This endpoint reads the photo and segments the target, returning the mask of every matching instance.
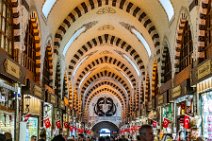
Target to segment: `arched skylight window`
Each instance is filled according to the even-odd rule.
[[[131,32],[136,35],[136,36],[139,40],[144,46],[147,52],[149,57],[151,56],[151,50],[148,44],[144,38],[139,31],[138,32],[135,28],[131,28]]]
[[[133,67],[136,71],[138,76],[142,75],[141,74],[137,67],[133,62],[127,55],[123,54],[123,56]]]
[[[42,8],[42,12],[45,17],[47,18],[49,13],[51,10],[56,1],[57,0],[46,0]]]
[[[65,46],[63,52],[64,57],[65,56],[67,51],[68,51],[68,50],[70,46],[73,42],[80,34],[86,30],[86,27],[84,26],[82,27],[75,32],[68,42]]]
[[[174,15],[174,10],[172,5],[170,1],[171,0],[159,0],[161,4],[165,10],[169,20],[170,21]]]

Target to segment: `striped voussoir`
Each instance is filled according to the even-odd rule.
[[[114,79],[114,81],[116,81],[122,84],[122,85],[126,90],[129,95],[130,93],[130,88],[128,87],[128,83],[124,80],[118,75],[111,71],[107,70],[103,70],[99,71],[98,73],[96,73],[93,75],[83,83],[80,94],[84,94],[85,91],[88,86],[97,79],[101,78],[103,79],[105,77],[109,77]]]
[[[145,98],[144,96],[145,100],[145,104],[147,105],[149,101],[150,97],[150,83],[149,76],[147,73],[146,79],[146,83],[145,87],[146,85],[145,90]]]
[[[114,57],[110,56],[105,56],[107,55],[100,57],[93,61],[88,65],[84,68],[83,68],[81,73],[80,71],[80,74],[76,82],[76,85],[79,85],[80,82],[87,73],[94,68],[99,65],[105,63],[117,66],[121,70],[123,71],[121,72],[125,72],[126,75],[129,76],[129,80],[130,78],[132,85],[133,83],[133,87],[136,87],[136,76],[134,76],[130,69],[122,62],[118,60]]]
[[[184,28],[187,21],[188,21],[187,18],[186,14],[182,13],[180,19],[178,27],[177,26],[177,31],[176,44],[175,53],[176,51],[175,58],[175,66],[174,64],[175,69],[175,73],[178,73],[179,71],[180,56],[180,52],[182,45],[182,41]]]
[[[122,87],[117,85],[115,82],[111,81],[102,81],[98,83],[96,83],[91,89],[90,88],[88,92],[83,95],[85,95],[85,99],[87,99],[87,97],[97,89],[103,86],[110,86],[115,90],[117,90],[121,95],[122,93],[122,97],[123,95],[125,102],[127,99],[127,95],[128,94],[124,93],[124,91]]]
[[[68,85],[69,81],[68,83],[68,77],[66,73],[65,73],[63,81],[63,94],[64,96],[68,96]]]
[[[13,0],[12,2],[11,0],[12,8],[13,24],[14,37],[14,41],[15,49],[18,49],[20,44],[20,37],[21,33],[20,28],[20,12],[18,8],[19,4],[18,5],[18,0]]]
[[[53,86],[53,48],[49,45],[46,47],[47,54],[46,58],[47,57],[49,62],[49,66],[50,76],[49,75],[50,79],[50,84],[48,85]]]
[[[60,63],[58,60],[56,67],[55,81],[55,85],[56,89],[55,90],[58,95],[62,94],[61,93],[61,68]]]
[[[168,46],[165,46],[163,51],[162,53],[162,57],[161,61],[162,59],[161,64],[161,83],[164,83],[165,77],[164,79],[165,69],[165,65],[166,63],[165,62],[170,60],[169,50]],[[169,60],[166,60],[166,57],[169,56]]]
[[[156,28],[150,19],[145,12],[141,10],[141,8],[126,0],[115,0],[111,1],[107,0],[97,1],[95,4],[94,0],[85,0],[87,1],[83,2],[78,6],[71,12],[69,14],[67,17],[59,27],[55,35],[55,39],[54,43],[55,49],[54,47],[54,52],[58,54],[58,50],[60,46],[60,42],[61,42],[64,36],[73,23],[79,18],[83,15],[96,8],[99,8],[105,6],[111,6],[117,8],[126,12],[130,14],[134,17],[141,23],[142,23],[144,27],[145,27],[152,38],[153,41],[156,48],[156,52],[159,57],[160,51],[160,41],[158,31],[157,33]],[[160,61],[160,59],[158,56],[158,61]]]
[[[199,28],[198,43],[198,55],[199,53],[198,57],[201,59],[204,59],[205,58],[204,51],[205,46],[206,34],[205,35],[206,27],[206,22],[207,24],[206,20],[207,20],[206,18],[209,11],[209,7],[212,7],[210,6],[212,1],[210,0],[201,0],[201,4],[199,14],[200,12],[199,16],[200,14],[199,24]]]
[[[90,105],[89,104],[91,101],[95,96],[103,94],[104,92],[113,94],[114,95],[117,97],[118,97],[118,98],[121,102],[122,106],[126,105],[127,104],[126,101],[123,100],[122,95],[119,94],[119,92],[111,88],[105,87],[107,88],[103,87],[100,89],[99,89],[96,91],[92,93],[91,92],[91,96],[90,94],[86,100],[85,98],[85,105],[86,107]]]
[[[34,11],[32,12],[31,12],[30,16],[30,20],[32,24],[33,31],[35,42],[36,57],[35,55],[36,60],[35,63],[36,61],[36,76],[38,80],[40,79],[41,67],[41,56],[40,41],[40,37],[39,32],[40,34],[38,23],[38,19],[37,15]]]
[[[137,64],[137,65],[143,76],[145,75],[144,65],[142,60],[140,56],[133,47],[126,42],[119,38],[108,34],[104,34],[104,35],[96,37],[89,41],[78,50],[74,55],[71,61],[70,60],[69,69],[69,75],[72,75],[74,69],[77,64],[82,56],[91,49],[97,46],[99,46],[103,44],[109,44],[117,47],[122,49],[127,52],[128,52],[128,54],[132,56]]]

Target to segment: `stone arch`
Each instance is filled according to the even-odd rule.
[[[67,31],[77,19],[81,17],[85,14],[96,8],[99,8],[105,6],[110,6],[115,7],[128,13],[134,17],[145,27],[152,38],[153,41],[155,46],[157,49],[157,54],[160,54],[160,44],[159,35],[156,30],[156,28],[150,19],[145,12],[141,10],[141,8],[126,0],[114,1],[103,0],[101,1],[97,1],[97,3],[94,2],[94,0],[85,1],[87,2],[82,2],[79,6],[75,7],[73,11],[69,13],[69,14],[66,19],[64,19],[63,23],[59,26],[58,30],[55,35],[55,43],[54,41],[55,50],[54,52],[58,54],[58,48],[60,47],[60,43],[62,40]]]
[[[205,45],[206,36],[205,38],[206,19],[206,16],[209,11],[208,10],[208,5],[212,5],[211,4],[212,1],[210,0],[201,0],[200,4],[199,15],[200,16],[199,19],[199,24],[198,28],[199,26],[198,39],[198,58],[200,59],[204,59],[205,57],[204,51]]]
[[[151,93],[150,90],[150,81],[149,74],[147,73],[145,81],[145,98],[144,96],[145,100],[145,104],[148,105],[148,103],[150,100],[151,95],[149,94]]]
[[[133,47],[126,42],[119,38],[115,36],[107,34],[104,34],[104,35],[96,37],[89,41],[79,49],[78,50],[74,55],[72,59],[70,60],[69,71],[69,75],[72,75],[72,71],[73,71],[75,67],[74,67],[82,56],[88,51],[96,46],[98,46],[104,44],[108,44],[113,45],[120,48],[124,50],[133,57],[136,63],[137,63],[138,67],[144,77],[145,74],[143,61],[142,61],[140,56]],[[121,55],[119,52],[118,53]]]
[[[115,65],[119,68],[129,76],[129,78],[133,84],[134,88],[136,85],[136,78],[132,73],[128,67],[123,63],[115,58],[116,57],[109,56],[105,56],[107,55],[103,56],[94,60],[88,65],[84,68],[81,74],[78,78],[76,82],[76,85],[80,85],[79,84],[82,79],[89,71],[90,70],[91,70],[97,66],[97,65],[105,63],[113,65]]]
[[[119,130],[119,128],[117,127],[118,126],[113,123],[108,121],[102,121],[97,123],[92,127],[92,132],[93,130],[94,134],[98,136],[99,130],[103,128],[106,128],[110,130],[111,131],[116,131],[117,134]]]
[[[161,59],[162,57],[161,62],[161,69],[160,67],[161,71],[161,81],[159,82],[164,83],[165,83],[164,80],[165,82],[164,73],[165,75],[165,70],[166,60],[167,62],[166,58],[168,55],[171,62],[171,54],[170,54],[168,41],[165,41],[164,44]],[[172,70],[172,67],[171,68]]]
[[[100,87],[108,85],[106,86],[110,86],[114,88],[112,89],[116,89],[115,90],[120,92],[120,94],[122,94],[124,98],[125,101],[127,101],[127,98],[124,94],[124,93],[120,87],[114,83],[109,81],[104,81],[100,82],[94,85],[88,92],[87,94],[86,92],[85,101],[87,99],[92,92]]]
[[[40,33],[38,17],[36,12],[32,11],[30,15],[30,21],[32,22],[33,30],[35,37],[34,36],[35,40],[36,56],[36,73],[37,79],[41,80],[40,79],[41,67],[41,53],[40,38]],[[52,49],[53,48],[49,49],[52,50]]]
[[[48,43],[46,47],[46,51],[44,52],[48,52],[45,54],[48,56],[46,56],[49,62],[49,66],[50,76],[49,75],[50,79],[50,86],[53,86],[53,49],[50,43]]]
[[[106,70],[103,70],[99,71],[99,72],[95,74],[84,83],[81,90],[80,94],[84,94],[84,93],[86,89],[86,87],[87,87],[96,79],[100,78],[104,78],[106,75],[106,77],[110,77],[114,79],[115,80],[119,81],[123,86],[124,87],[126,88],[128,94],[130,94],[130,88],[129,88],[127,83],[118,75],[112,71]]]
[[[93,93],[87,98],[85,102],[85,106],[88,106],[92,99],[93,98],[97,95],[99,95],[104,92],[108,92],[114,95],[115,97],[116,95],[121,102],[122,106],[123,106],[127,103],[123,101],[123,100],[118,93],[114,90],[110,88],[105,87],[105,88],[98,89],[98,90]]]
[[[192,25],[189,18],[189,13],[186,8],[182,8],[180,13],[180,17],[178,23],[177,31],[176,35],[175,56],[175,63],[174,67],[175,69],[175,73],[178,73],[179,71],[180,56],[180,52],[182,45],[182,40],[184,28],[186,24],[187,21],[189,25]],[[192,31],[191,27],[190,30]]]

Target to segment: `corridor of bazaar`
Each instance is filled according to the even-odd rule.
[[[142,126],[150,125],[153,131],[155,141],[194,141],[198,138],[207,141],[212,141],[212,19],[211,0],[0,0],[0,141],[4,141],[1,136],[11,135],[10,141],[30,141],[41,138],[41,132],[45,132],[45,141],[51,141],[55,136],[60,135],[67,139],[78,140],[83,137],[88,141],[92,140],[103,141],[104,137],[119,141],[122,136],[131,141],[141,140],[139,130]]]

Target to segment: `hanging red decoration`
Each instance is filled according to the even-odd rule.
[[[191,127],[189,125],[190,119],[188,115],[185,115],[184,118],[184,128],[189,129]]]
[[[64,126],[65,128],[69,128],[69,123],[68,122],[64,122]]]
[[[73,126],[70,126],[69,129],[71,132],[75,129],[74,128]]]
[[[153,120],[152,123],[152,125],[155,129],[157,126],[157,121]]]
[[[170,122],[169,121],[167,118],[164,118],[163,123],[163,127],[166,128],[167,128]]]
[[[26,116],[25,114],[24,121],[25,122],[27,122],[31,115],[32,114],[27,114]]]
[[[48,118],[44,119],[44,124],[46,128],[52,127],[51,126],[50,120],[51,119]]]
[[[61,127],[61,123],[59,119],[57,122],[56,120],[56,127],[60,129]]]

